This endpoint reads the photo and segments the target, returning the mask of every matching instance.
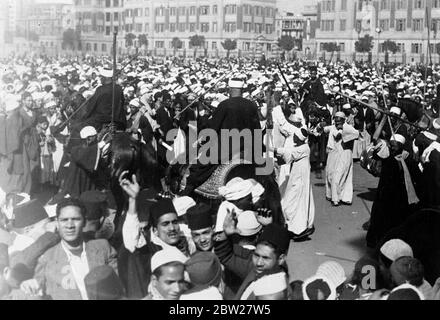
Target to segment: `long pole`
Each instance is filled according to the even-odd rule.
[[[117,43],[117,36],[118,32],[116,30],[113,35],[113,65],[112,86],[112,133],[116,132],[115,131],[115,101],[116,97],[115,92],[116,88],[116,84],[117,60],[116,62],[117,56],[117,47],[116,49]]]

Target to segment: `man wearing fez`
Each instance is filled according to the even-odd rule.
[[[100,70],[102,86],[98,87],[96,91],[87,104],[85,112],[82,118],[86,124],[94,127],[99,133],[104,126],[110,124],[114,120],[116,128],[119,130],[125,130],[127,125],[126,120],[126,113],[124,109],[124,98],[123,91],[120,85],[116,84],[115,86],[114,99],[114,110],[112,110],[113,83],[112,85],[113,70],[104,67]],[[111,118],[114,113],[114,119]]]
[[[238,246],[233,246],[231,236],[240,232],[237,227],[237,222],[233,212],[229,212],[224,223],[224,231],[216,234],[214,240],[214,249],[216,254],[226,269],[236,274],[242,280],[242,284],[235,297],[236,300],[244,300],[253,299],[252,286],[253,282],[266,275],[282,272],[287,272],[285,261],[290,243],[290,239],[288,231],[284,228],[273,224],[266,226],[257,241],[256,249],[252,251]]]
[[[214,243],[213,242],[213,238],[214,232],[211,211],[211,207],[204,203],[200,203],[187,210],[187,214],[188,226],[191,231],[192,239],[194,241],[197,251],[205,252],[206,251],[212,251]]]
[[[127,194],[129,198],[129,204],[122,230],[124,247],[120,249],[119,258],[120,277],[126,288],[128,298],[142,298],[147,294],[146,289],[149,285],[151,274],[150,263],[152,255],[160,250],[169,249],[179,249],[186,257],[195,252],[195,248],[189,245],[191,242],[181,233],[177,212],[171,199],[166,198],[162,198],[146,201],[147,196],[144,191],[140,191],[140,187],[135,176],[130,179],[125,178],[125,172],[120,177],[120,185]],[[146,213],[144,209],[147,205],[148,209]],[[133,270],[136,270],[136,275],[133,274]]]
[[[39,259],[35,272],[34,279],[28,280],[22,283],[21,288],[26,294],[42,296],[55,300],[88,300],[88,297],[84,281],[85,276],[94,268],[103,265],[109,265],[117,272],[116,250],[110,246],[107,240],[102,239],[98,240],[92,240],[86,243],[83,236],[83,229],[85,225],[86,215],[86,210],[83,203],[79,200],[72,198],[62,200],[58,205],[56,210],[58,226],[58,231],[61,238],[61,242],[44,253]]]
[[[218,164],[228,163],[232,159],[243,159],[243,156],[247,154],[247,160],[255,160],[255,155],[254,148],[257,142],[254,135],[256,130],[261,130],[257,105],[253,102],[242,97],[243,88],[245,83],[241,78],[232,78],[229,82],[230,94],[230,98],[220,103],[207,123],[207,127],[216,131],[219,138]],[[218,166],[214,164],[203,165],[197,164],[190,167],[190,175],[187,179],[187,186],[181,195],[188,195],[196,188],[208,179]],[[235,129],[241,132],[246,129],[250,129],[252,136],[252,142],[249,146],[244,143],[239,143],[237,148],[233,149],[236,144],[232,142],[232,138],[230,138],[229,145],[229,150],[223,150],[225,146],[222,146],[220,139],[222,130],[231,130]]]

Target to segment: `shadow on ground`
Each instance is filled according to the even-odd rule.
[[[375,188],[368,188],[369,191],[361,193],[360,193],[356,196],[367,201],[369,201],[373,202],[375,198],[377,189]]]

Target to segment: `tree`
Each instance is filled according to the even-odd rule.
[[[174,37],[171,44],[173,49],[174,49],[174,56],[176,56],[176,54],[177,50],[182,48],[183,47],[183,43],[178,37]]]
[[[200,36],[196,34],[197,35],[194,35],[189,38],[190,40],[190,46],[193,46],[194,48],[194,58],[196,58],[197,53],[197,49],[201,47],[204,43],[205,42],[205,38],[204,36]]]
[[[364,37],[359,39],[355,44],[355,51],[361,53],[370,53],[374,45],[373,44],[373,37],[369,35],[365,35]]]
[[[396,43],[395,42],[388,39],[383,44],[383,49],[385,52],[385,63],[388,63],[389,61],[389,52],[391,52],[394,54],[398,51],[398,47]]]
[[[295,39],[291,36],[287,35],[283,35],[282,37],[278,39],[278,46],[286,52],[290,52],[295,46]]]
[[[148,40],[146,35],[144,34],[140,34],[138,37],[139,44],[140,46],[144,46],[147,47],[148,45]]]
[[[80,38],[78,37],[80,36],[79,33],[74,30],[70,28],[63,32],[63,35],[62,48],[65,49],[75,50],[76,49]]]
[[[128,35],[127,33],[125,37],[126,43],[126,47],[132,47],[133,45],[133,40],[137,39],[136,38],[136,36],[132,33],[128,33]]]
[[[221,43],[224,49],[227,50],[227,58],[229,58],[230,52],[231,51],[236,49],[237,47],[237,42],[236,40],[226,39],[225,41]]]
[[[339,47],[336,42],[330,42],[326,43],[323,43],[323,50],[327,52],[331,52],[331,56],[329,61],[331,62],[333,60],[334,52],[335,52],[339,51]]]

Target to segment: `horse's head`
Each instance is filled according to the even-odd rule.
[[[130,175],[135,174],[140,174],[140,184],[144,187],[151,186],[160,187],[160,181],[163,170],[159,165],[156,159],[154,148],[150,145],[141,143],[133,138],[130,134],[124,132],[111,135],[103,135],[104,139],[111,139],[111,151],[108,156],[107,166],[109,168],[112,179],[118,179],[124,171],[128,171]]]

